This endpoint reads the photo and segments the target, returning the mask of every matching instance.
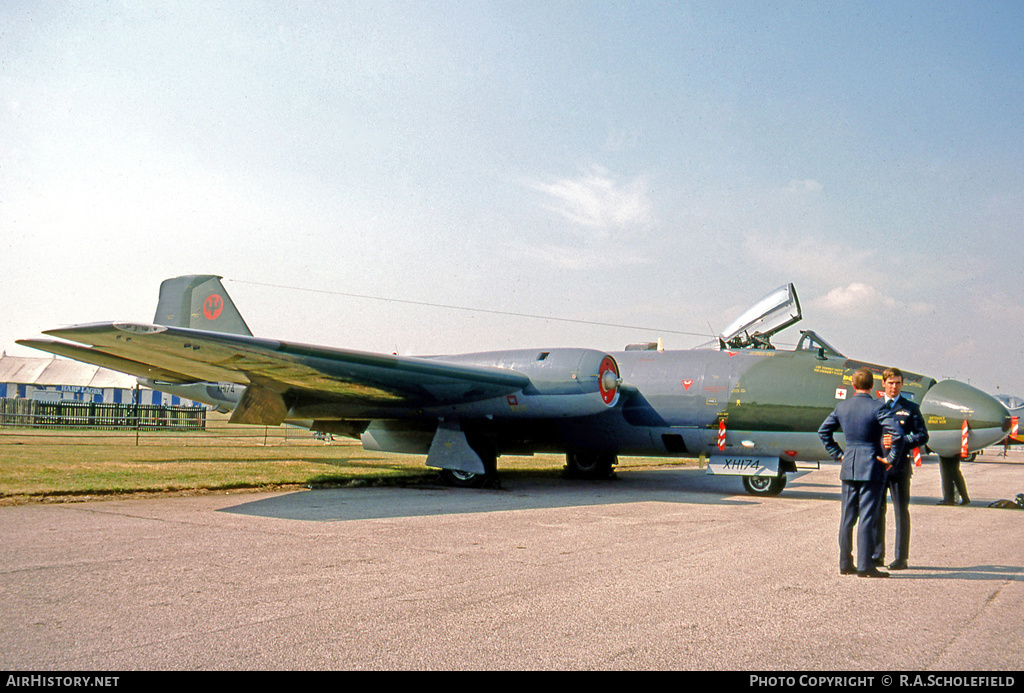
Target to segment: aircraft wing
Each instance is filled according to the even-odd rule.
[[[105,368],[122,372],[140,378],[176,384],[187,384],[196,382],[195,378],[178,373],[103,352],[97,349],[77,344],[48,340],[26,339],[15,341],[20,345],[26,346],[57,355],[66,357]]]
[[[511,394],[531,384],[528,376],[506,369],[450,363],[433,359],[380,354],[317,346],[178,327],[130,323],[98,323],[45,331],[49,335],[77,344],[44,340],[25,340],[19,343],[146,378],[176,383],[199,382],[232,382],[249,388],[232,421],[240,423],[281,423],[290,399],[303,398],[369,407],[401,408],[464,403]]]

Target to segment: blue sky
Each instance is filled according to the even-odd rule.
[[[28,356],[14,341],[60,325],[112,319],[151,320],[161,278],[190,273],[220,273],[253,330],[261,335],[368,350],[421,354],[538,346],[586,346],[610,350],[663,336],[668,348],[696,347],[769,290],[793,281],[804,304],[803,329],[814,329],[847,355],[941,378],[956,377],[993,392],[1024,395],[1024,6],[1019,2],[865,3],[671,2],[430,2],[259,3],[11,2],[0,5],[0,269],[3,275],[0,348]],[[351,298],[341,293],[648,327],[635,330]],[[777,341],[795,343],[793,327]]]

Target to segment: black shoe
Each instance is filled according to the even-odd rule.
[[[936,505],[943,506],[951,506],[955,505],[954,501],[948,500],[941,500],[943,501],[939,501]]]
[[[887,573],[873,568],[865,571],[858,571],[857,573],[859,577],[880,578],[888,578],[891,576]]]
[[[879,557],[881,558],[877,558],[873,559],[873,565],[876,567],[881,567],[885,565],[884,558]]]
[[[855,568],[840,568],[840,575],[849,575],[854,574],[858,572]]]
[[[959,505],[964,506],[969,505],[971,501],[969,499],[965,498],[963,499],[962,499]]]
[[[906,560],[898,560],[888,565],[889,570],[904,570],[908,568],[908,564]]]

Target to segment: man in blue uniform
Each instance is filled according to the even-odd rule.
[[[883,372],[883,386],[885,397],[883,408],[888,408],[904,435],[904,451],[887,473],[887,487],[893,503],[896,536],[895,547],[895,561],[888,566],[890,570],[899,570],[908,568],[910,529],[910,483],[913,470],[912,450],[928,443],[929,437],[919,406],[902,395],[903,375],[899,369],[891,368]],[[878,523],[878,538],[874,554],[875,566],[884,564],[886,524],[885,490],[884,489]]]
[[[839,537],[841,574],[857,573],[860,577],[889,577],[888,573],[876,570],[872,558],[877,538],[877,523],[880,503],[884,500],[886,470],[902,455],[904,446],[903,434],[889,412],[870,393],[875,379],[869,369],[863,368],[853,374],[852,383],[855,393],[853,397],[841,402],[822,424],[818,433],[828,452],[836,461],[841,461],[842,505]],[[853,563],[852,546],[853,528],[858,522],[856,570]],[[883,457],[882,440],[883,433],[891,435],[891,446],[888,457]],[[833,435],[841,430],[847,442],[845,452],[836,442]]]

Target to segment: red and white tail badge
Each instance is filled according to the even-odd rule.
[[[913,461],[915,466],[920,467],[922,463],[922,458],[919,446],[912,449],[912,455]]]
[[[724,452],[726,445],[726,424],[724,419],[720,419],[718,434],[718,449]]]
[[[962,424],[961,451],[961,458],[966,459],[969,455],[969,428],[968,421],[964,420]]]
[[[203,315],[209,320],[216,320],[220,315],[224,306],[223,298],[217,294],[210,294],[203,303]]]
[[[599,368],[598,380],[599,388],[602,399],[607,406],[614,406],[617,401],[619,393],[619,372],[617,364],[611,356],[605,356],[602,361]]]

